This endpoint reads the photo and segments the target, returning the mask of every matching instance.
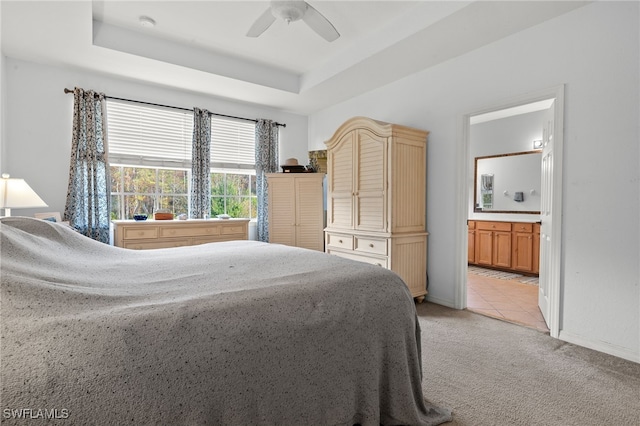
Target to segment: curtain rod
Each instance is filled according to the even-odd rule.
[[[168,108],[186,111],[194,111],[191,109],[180,107],[160,104],[148,102],[108,96],[105,95],[106,98],[148,105]],[[256,119],[250,119],[250,118],[234,116],[216,113],[210,112],[210,115],[212,115],[229,118],[238,119],[240,120],[251,121],[257,124],[258,120]],[[64,88],[64,94],[74,93],[74,90]],[[281,123],[275,122],[276,126],[286,127],[286,123]]]

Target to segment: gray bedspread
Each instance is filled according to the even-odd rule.
[[[1,347],[1,414],[3,424],[34,424],[34,418],[54,417],[57,424],[268,425],[376,425],[382,424],[431,425],[450,420],[450,412],[430,406],[423,398],[418,324],[413,301],[405,285],[394,273],[381,268],[312,251],[249,241],[227,242],[180,248],[140,251],[122,249],[95,242],[62,225],[28,218],[11,217],[1,219]]]

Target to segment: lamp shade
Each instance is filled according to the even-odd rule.
[[[8,217],[10,214],[10,208],[25,208],[46,207],[48,206],[35,192],[26,182],[24,179],[12,178],[7,174],[2,174],[0,181],[0,208],[4,208]]]

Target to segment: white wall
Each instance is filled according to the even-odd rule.
[[[6,62],[4,55],[0,52],[0,173],[4,173],[5,167],[5,146],[4,142],[5,138],[5,132],[6,126],[4,125],[5,109],[6,111],[5,105],[6,103],[5,98],[5,94],[6,90],[4,90],[6,78],[5,66]]]
[[[429,300],[454,307],[456,291],[455,270],[466,255],[459,236],[466,218],[456,216],[460,196],[458,189],[466,186],[468,160],[462,148],[464,141],[462,116],[531,92],[566,84],[565,107],[562,258],[561,263],[561,339],[573,342],[640,362],[640,280],[639,177],[640,162],[638,121],[639,113],[639,5],[635,2],[595,2],[579,9],[429,69],[311,115],[309,121],[309,149],[320,149],[336,128],[349,117],[360,115],[430,130],[428,146],[427,225],[429,233]]]
[[[533,140],[538,140],[542,139],[542,134],[543,120],[545,116],[546,110],[542,110],[474,124],[470,126],[470,159],[480,156],[494,155],[529,151],[533,150]]]
[[[217,113],[250,118],[269,118],[287,125],[280,132],[280,159],[296,157],[305,165],[307,160],[307,117],[258,106],[239,103],[127,80],[122,80],[81,71],[74,71],[22,61],[10,57],[5,59],[6,81],[2,82],[6,100],[3,123],[6,129],[5,155],[8,160],[3,162],[3,172],[9,173],[14,177],[24,178],[49,206],[50,211],[64,211],[68,179],[73,109],[73,95],[62,92],[65,87],[71,89],[76,86],[103,92],[110,96],[188,108],[197,106]],[[31,215],[35,212],[44,210],[22,209],[12,211],[14,215]]]
[[[6,61],[4,56],[0,50],[0,173],[4,173],[4,157],[5,159],[4,150],[5,150],[3,142],[5,138],[4,137],[4,133],[5,125],[4,127],[5,96],[5,92],[4,88],[6,84],[6,80],[5,65]],[[2,19],[1,20],[2,13],[2,3],[0,0],[0,33],[1,35]]]

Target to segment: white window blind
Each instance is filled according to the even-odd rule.
[[[146,166],[191,168],[191,152],[193,129],[193,113],[170,108],[151,106],[125,101],[107,100],[107,127],[109,158],[110,163]]]
[[[193,112],[169,108],[107,99],[107,123],[109,158],[110,163],[145,166],[191,168],[191,151],[193,132]],[[255,169],[255,122],[211,116],[211,143],[210,166],[217,169]]]
[[[212,116],[211,123],[211,167],[222,169],[255,169],[255,123],[253,122],[229,119]]]

